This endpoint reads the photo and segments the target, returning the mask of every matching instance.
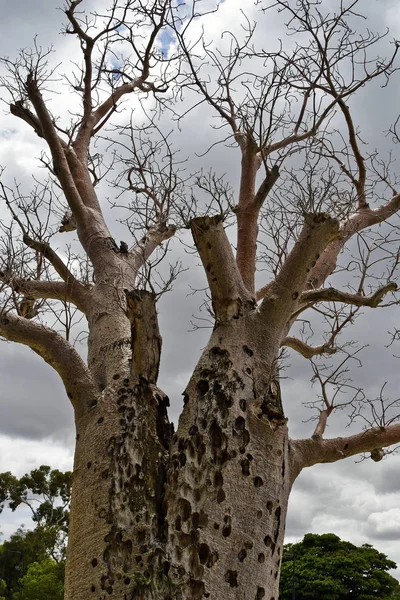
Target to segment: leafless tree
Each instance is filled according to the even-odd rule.
[[[84,0],[66,0],[67,34],[76,37],[83,57],[66,78],[70,87],[70,124],[57,117],[52,96],[59,76],[50,51],[43,51],[35,40],[32,50],[23,50],[17,60],[3,59],[3,84],[10,94],[10,112],[35,131],[44,147],[41,162],[49,176],[27,193],[3,176],[0,194],[12,217],[2,225],[0,335],[28,346],[59,372],[74,410],[77,430],[65,599],[92,598],[191,599],[277,599],[280,563],[289,492],[303,468],[364,453],[376,460],[400,440],[400,426],[396,418],[397,401],[369,401],[370,413],[362,410],[367,398],[346,376],[359,351],[339,341],[359,312],[395,302],[398,244],[393,218],[400,209],[400,199],[389,161],[362,141],[352,109],[352,97],[376,79],[385,87],[396,70],[397,43],[371,31],[357,13],[358,1],[337,2],[336,12],[326,13],[322,2],[278,0],[270,7],[260,6],[260,21],[276,12],[285,19],[288,36],[265,49],[258,44],[257,25],[243,16],[242,37],[226,32],[217,46],[198,26],[209,19],[198,0],[189,7],[164,0],[113,0],[105,14],[84,13]],[[207,278],[214,328],[184,393],[184,406],[176,433],[167,418],[168,397],[156,386],[162,343],[155,306],[158,294],[154,273],[176,231],[189,227]],[[219,174],[202,168],[192,177],[174,148],[170,131],[200,107],[213,112],[221,150],[233,146],[241,156],[240,183],[237,194]],[[279,360],[285,346],[309,359],[321,393],[309,402],[317,411],[315,430],[309,439],[290,440],[279,383]],[[360,434],[333,439],[325,438],[326,421],[337,408],[348,408],[351,420],[361,415],[366,426]],[[117,243],[110,234],[99,199],[105,180],[113,181],[112,200],[130,237]],[[73,345],[74,320],[83,315],[87,323],[88,357],[85,363]],[[168,289],[180,269],[179,263],[161,280],[160,289]],[[131,113],[121,122],[132,97],[144,123]],[[326,282],[336,272],[344,286],[337,290]],[[230,243],[225,227],[236,223],[236,243]],[[57,250],[59,232],[70,240],[65,250]],[[328,326],[316,346],[309,340],[313,331],[322,332]],[[397,141],[396,121],[390,132]]]

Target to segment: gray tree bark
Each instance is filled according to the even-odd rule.
[[[168,400],[152,380],[140,373],[139,363],[146,364],[147,374],[157,370],[148,368],[155,354],[149,337],[152,331],[159,345],[158,329],[153,329],[155,313],[150,318],[141,350],[146,360],[139,361],[140,351],[136,347],[136,373],[120,367],[113,372],[104,390],[76,421],[77,434],[66,581],[66,599],[101,598],[191,599],[210,598],[243,599],[278,598],[279,571],[289,493],[296,474],[291,457],[286,421],[283,415],[275,366],[279,344],[257,328],[258,316],[253,312],[247,316],[216,328],[184,394],[185,406],[174,436],[166,414]],[[134,300],[145,303],[148,316],[151,297],[143,294]],[[109,351],[114,363],[115,340]],[[102,346],[103,361],[108,351]],[[136,305],[135,319],[141,308]]]

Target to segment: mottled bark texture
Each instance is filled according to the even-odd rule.
[[[207,598],[239,599],[278,598],[279,571],[288,498],[293,480],[286,423],[279,400],[278,383],[272,375],[277,346],[273,343],[267,344],[262,332],[256,330],[257,315],[252,314],[231,326],[219,327],[213,335],[184,394],[185,405],[173,443],[166,498],[169,535],[167,544],[171,578],[181,589],[184,600]]]
[[[78,420],[66,586],[66,598],[151,598],[157,600],[214,598],[237,599],[278,598],[279,569],[288,499],[294,476],[286,423],[281,404],[276,368],[279,341],[260,328],[260,314],[253,308],[244,315],[216,328],[185,392],[184,407],[177,432],[174,437],[165,412],[169,401],[150,379],[158,366],[158,354],[153,350],[160,342],[151,294],[127,292],[132,331],[133,359],[126,369],[116,370],[106,388]],[[149,319],[142,330],[144,317]],[[157,361],[150,367],[154,355]],[[141,310],[147,306],[146,316]]]
[[[133,380],[125,373],[115,372],[113,381],[92,408],[76,422],[77,436],[73,480],[73,486],[65,594],[66,599],[109,598],[119,599],[148,597],[165,598],[168,582],[163,574],[163,557],[162,544],[167,536],[163,502],[163,490],[171,429],[166,414],[168,399],[160,390],[144,381]],[[152,595],[140,595],[140,589],[150,590]]]

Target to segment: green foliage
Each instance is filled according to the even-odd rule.
[[[0,585],[0,599],[3,594],[7,600],[12,598],[14,593],[19,590],[20,584],[20,579],[24,577],[30,565],[35,562],[41,562],[47,560],[49,556],[53,557],[53,561],[63,565],[65,557],[65,539],[60,540],[60,531],[55,527],[51,528],[38,526],[32,531],[28,531],[23,528],[19,528],[11,537],[0,546],[0,577],[4,578]],[[5,591],[2,591],[2,584]]]
[[[20,581],[20,589],[12,595],[12,600],[63,600],[64,590],[63,582],[64,576],[64,569],[62,564],[59,564],[50,558],[47,558],[40,562],[35,562],[30,565],[25,575]]]
[[[63,575],[57,578],[58,583],[53,585],[54,573],[62,573],[65,559],[67,530],[68,532],[71,473],[52,469],[44,464],[19,479],[9,472],[0,473],[0,514],[6,506],[15,511],[21,504],[30,507],[35,528],[32,532],[21,527],[6,541],[0,547],[0,600],[12,600],[16,598],[35,598],[31,595],[16,596],[29,584],[29,589],[34,589],[34,581],[41,578],[42,582],[47,582],[52,592],[59,594],[59,586],[63,579]],[[28,572],[34,563],[42,566],[36,568],[36,575],[27,580]],[[41,598],[51,598],[55,600],[63,595],[46,596],[42,593]]]
[[[0,473],[0,514],[6,505],[14,512],[22,504],[31,508],[33,521],[42,526],[57,526],[67,531],[68,527],[71,478],[71,472],[64,473],[56,469],[52,470],[48,465],[43,465],[18,479],[9,472]]]
[[[400,586],[398,581],[386,571],[396,568],[396,564],[381,553],[368,544],[358,547],[349,542],[343,541],[334,534],[315,535],[307,533],[301,543],[289,544],[284,547],[280,586],[280,600],[292,600],[293,595],[293,570],[295,579],[295,594],[296,600],[370,600],[400,600]]]
[[[2,580],[0,580],[0,600],[6,600],[6,596],[5,595],[7,590],[6,587],[6,583]]]

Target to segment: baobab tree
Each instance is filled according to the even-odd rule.
[[[3,59],[3,83],[10,96],[10,113],[35,131],[44,147],[41,160],[50,177],[28,193],[2,179],[2,197],[13,218],[3,226],[1,337],[30,347],[59,373],[76,418],[76,442],[66,579],[66,599],[109,598],[276,600],[288,499],[293,482],[304,468],[365,453],[379,461],[387,448],[400,441],[400,427],[389,407],[374,408],[361,433],[337,439],[324,437],[328,417],[347,402],[354,418],[360,393],[338,395],[347,389],[341,365],[352,353],[339,345],[340,334],[363,306],[367,310],[395,301],[398,254],[389,224],[400,208],[400,198],[389,163],[361,139],[351,107],[353,96],[378,80],[384,87],[396,70],[397,43],[365,26],[357,11],[357,1],[339,2],[330,14],[320,2],[277,0],[272,7],[260,5],[259,20],[268,19],[277,10],[290,35],[270,47],[257,46],[257,26],[244,18],[241,35],[225,33],[219,45],[207,42],[200,27],[209,17],[196,0],[190,8],[164,0],[114,0],[104,14],[86,12],[84,0],[66,1],[66,34],[76,38],[83,57],[62,80],[70,85],[69,117],[59,118],[52,93],[60,69],[37,43],[14,60]],[[168,399],[157,384],[161,347],[156,307],[159,292],[153,280],[154,264],[163,258],[165,248],[182,228],[189,228],[207,279],[213,329],[184,393],[184,406],[175,434],[167,416]],[[214,112],[221,142],[234,147],[240,159],[240,184],[236,193],[215,172],[201,172],[201,156],[194,177],[185,172],[173,148],[180,135],[171,138],[163,131],[163,119],[179,124],[192,107]],[[315,430],[309,439],[290,439],[279,382],[280,357],[285,346],[311,360],[336,353],[342,357],[330,373],[313,363],[321,388]],[[109,231],[103,199],[104,178],[114,178],[112,203],[124,207],[130,239],[117,244]],[[88,356],[84,361],[72,343],[71,323],[75,314],[85,315],[88,332]],[[316,346],[302,336],[299,323],[325,316],[332,326]],[[349,270],[342,267],[337,289],[329,284],[339,259],[356,241]],[[148,121],[142,125],[123,112],[137,98]],[[78,240],[59,252],[52,239],[57,230],[70,240],[75,230]],[[260,287],[256,288],[256,270],[260,263],[269,273]],[[236,238],[228,237],[227,227],[235,225]],[[163,287],[168,287],[176,274],[173,268]],[[391,137],[397,142],[396,123],[391,127]]]

